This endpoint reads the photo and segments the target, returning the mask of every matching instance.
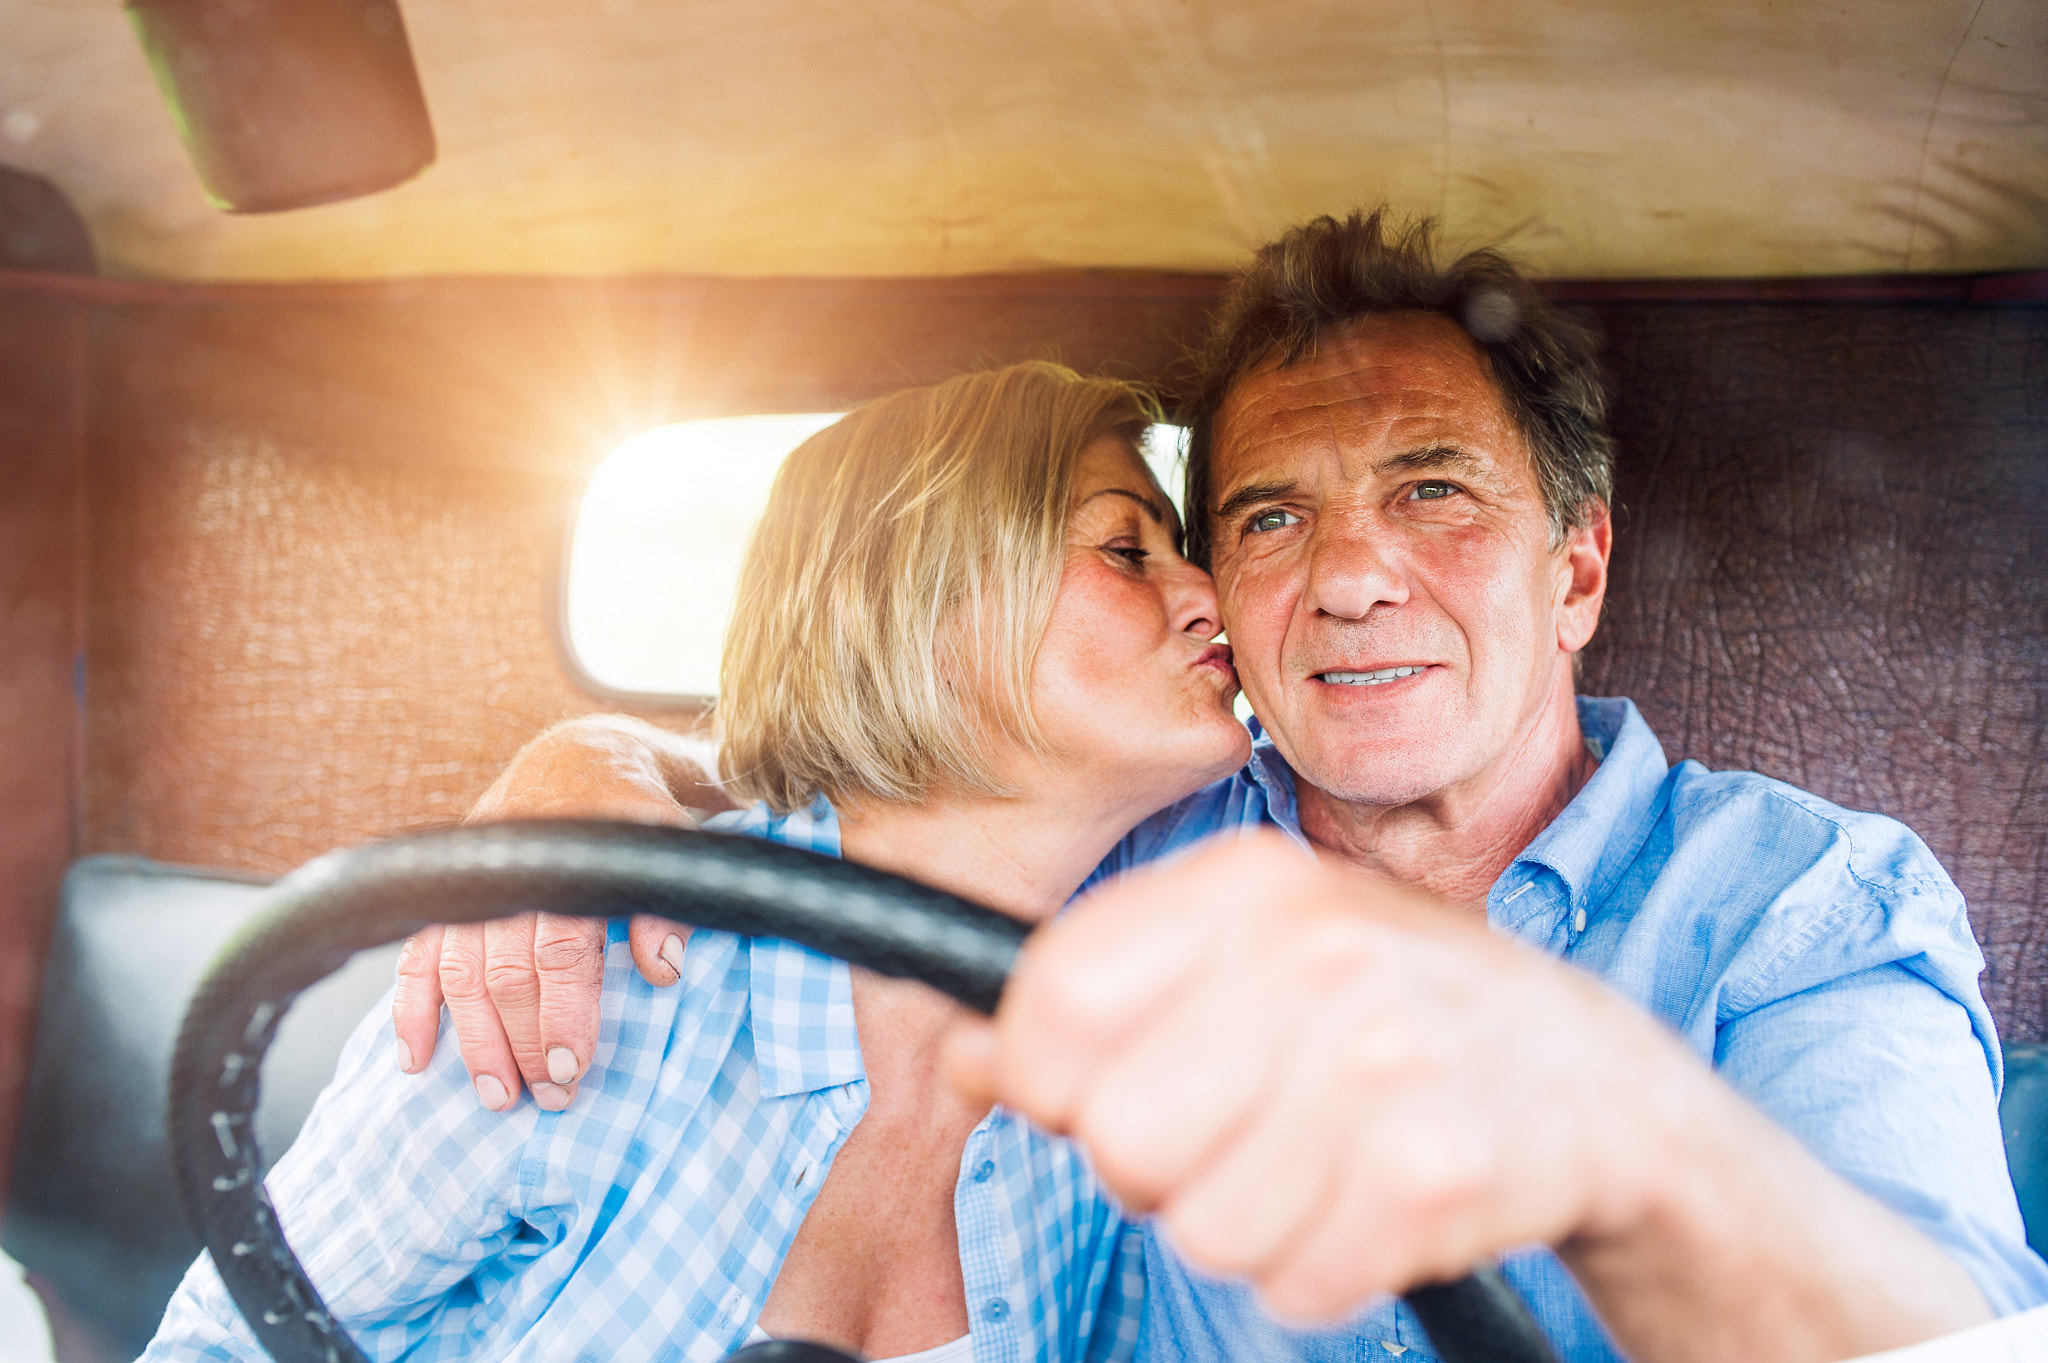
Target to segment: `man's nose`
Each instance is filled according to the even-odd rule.
[[[1329,517],[1316,524],[1313,534],[1303,603],[1309,610],[1341,619],[1362,620],[1376,607],[1403,604],[1409,596],[1398,545],[1386,529],[1359,518]]]

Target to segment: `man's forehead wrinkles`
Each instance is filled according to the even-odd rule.
[[[1448,468],[1441,455],[1424,456],[1430,448],[1456,448],[1468,456],[1459,466],[1460,478],[1481,477],[1521,443],[1504,413],[1491,380],[1474,368],[1469,354],[1448,352],[1425,337],[1400,336],[1362,347],[1341,343],[1287,367],[1253,370],[1224,401],[1214,446],[1218,489],[1306,477],[1320,484],[1324,477],[1309,470],[1334,459],[1328,470],[1342,482],[1376,479],[1433,461]]]
[[[1233,414],[1220,445],[1248,449],[1309,440],[1347,446],[1361,440],[1387,440],[1402,426],[1444,431],[1493,425],[1490,412],[1477,411],[1452,395],[1421,386],[1363,396],[1330,394],[1308,398],[1298,394],[1295,401],[1267,400],[1248,405]]]
[[[1444,406],[1448,397],[1444,384],[1425,381],[1421,376],[1403,375],[1392,382],[1384,372],[1371,381],[1358,374],[1331,375],[1317,381],[1258,392],[1244,405],[1242,415],[1269,419],[1295,414],[1307,417],[1343,410],[1429,410]]]
[[[1296,411],[1285,425],[1276,422],[1245,430],[1226,455],[1231,466],[1241,469],[1267,461],[1286,462],[1307,455],[1334,455],[1345,465],[1380,471],[1397,462],[1471,465],[1485,460],[1472,452],[1492,444],[1492,423],[1472,421],[1438,411],[1346,412],[1339,403]]]

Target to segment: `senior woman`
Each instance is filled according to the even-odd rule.
[[[332,1309],[374,1359],[714,1359],[752,1337],[815,1338],[880,1359],[1114,1359],[1134,1342],[1139,1259],[1121,1216],[1072,1147],[956,1093],[938,1074],[937,1047],[959,1006],[917,986],[852,969],[786,942],[699,932],[675,988],[656,990],[636,973],[621,929],[608,947],[604,1021],[595,1057],[567,1110],[481,1111],[452,1043],[409,1076],[389,1065],[383,1009],[361,1024],[300,1137],[268,1181],[285,1230]],[[1250,740],[1229,710],[1236,686],[1209,578],[1180,557],[1174,513],[1135,451],[1150,408],[1132,388],[1040,363],[969,375],[866,405],[802,445],[784,464],[748,553],[723,663],[720,721],[727,788],[755,804],[712,824],[912,875],[1032,922],[1054,913],[1137,821],[1242,764]],[[203,1255],[182,1284],[144,1361],[264,1358]]]

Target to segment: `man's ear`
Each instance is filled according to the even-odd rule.
[[[1608,507],[1599,504],[1586,525],[1571,532],[1559,553],[1566,572],[1563,594],[1556,611],[1558,647],[1568,654],[1577,654],[1593,637],[1604,600],[1612,542],[1612,522]]]

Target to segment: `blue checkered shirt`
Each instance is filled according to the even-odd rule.
[[[787,942],[704,931],[692,935],[678,986],[656,990],[639,978],[618,922],[609,933],[599,1044],[574,1106],[551,1114],[524,1100],[504,1116],[479,1107],[452,1038],[419,1076],[403,1076],[393,1059],[388,1005],[360,1024],[300,1136],[266,1181],[286,1233],[327,1302],[373,1363],[471,1359],[623,1363],[717,1360],[746,1340],[808,1206],[868,1102],[847,966]],[[976,1363],[1122,1362],[1133,1355],[1143,1296],[1141,1243],[1074,1148],[998,1108],[970,1134],[961,1161],[954,1208]],[[268,1363],[203,1253],[183,1281],[142,1363]],[[838,855],[838,822],[823,801],[810,812],[778,819],[759,809],[712,820],[716,826]]]

